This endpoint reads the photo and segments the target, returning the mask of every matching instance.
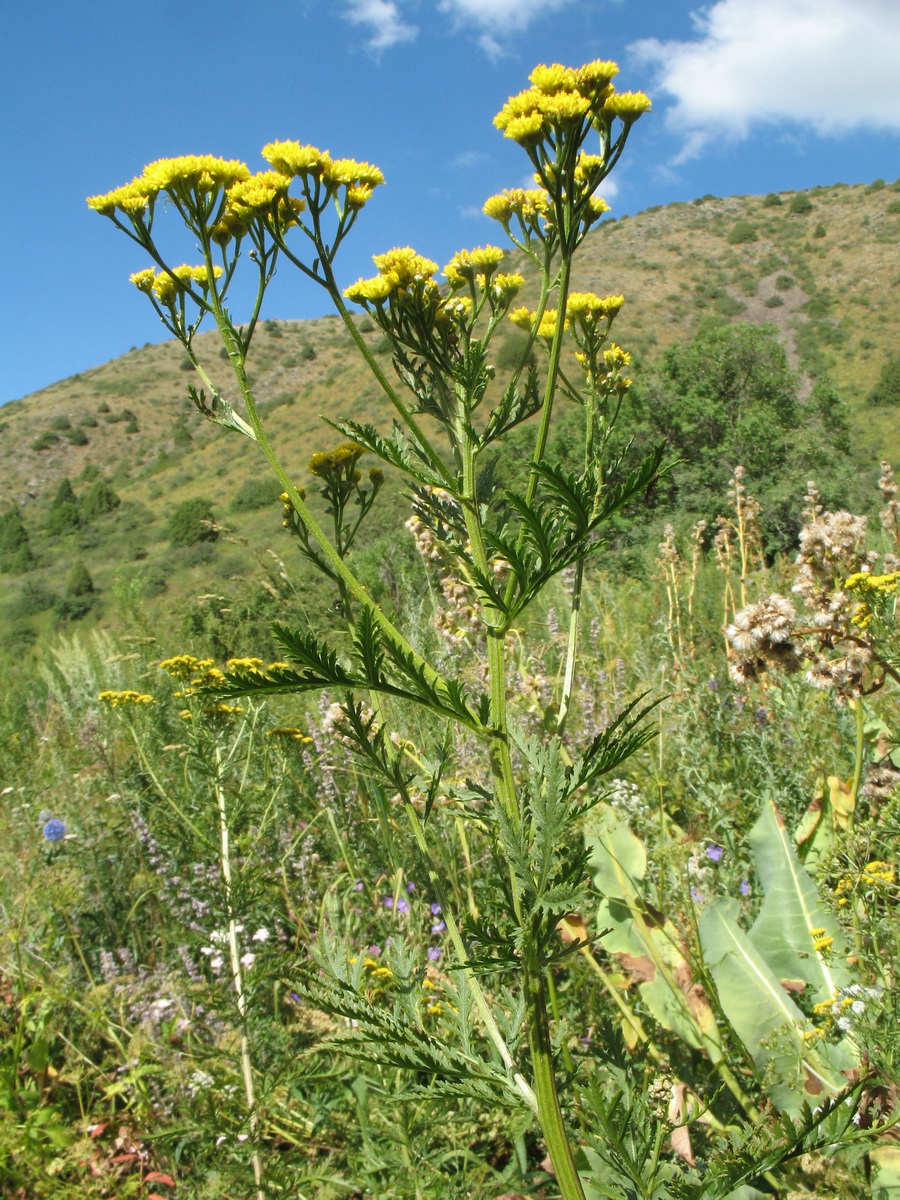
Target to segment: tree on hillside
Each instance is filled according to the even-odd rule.
[[[71,484],[68,478],[63,478],[59,484],[51,504],[45,527],[48,533],[60,535],[75,529],[81,524],[81,517],[77,500]]]
[[[180,503],[169,518],[168,533],[172,547],[188,547],[203,541],[212,541],[217,539],[218,531],[210,527],[209,523],[212,518],[212,506],[208,500],[198,497]]]
[[[775,326],[757,327],[744,322],[703,330],[690,341],[667,350],[657,371],[636,392],[631,401],[644,438],[653,442],[665,440],[678,464],[660,495],[669,503],[710,519],[724,510],[729,481],[736,465],[744,466],[750,488],[767,510],[766,522],[785,529],[809,478],[816,478],[828,503],[839,502],[847,485],[848,428],[844,406],[828,379],[819,380],[808,397],[800,397],[799,378],[790,368]]]
[[[85,564],[79,561],[75,563],[67,578],[63,595],[54,603],[54,608],[59,618],[67,620],[76,620],[86,615],[95,605],[97,598],[97,591],[91,576]]]
[[[113,511],[121,504],[121,499],[107,481],[101,478],[95,481],[86,491],[81,502],[81,510],[83,519],[88,522],[103,514]]]
[[[872,406],[883,406],[900,404],[900,355],[890,354],[884,362],[879,379],[867,398],[867,403]]]
[[[7,511],[0,516],[0,572],[15,574],[29,570],[36,562],[30,546],[29,536],[17,504],[13,504]]]

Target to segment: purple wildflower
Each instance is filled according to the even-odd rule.
[[[410,909],[409,901],[402,897],[397,900],[396,907],[397,911],[404,913],[408,912]]]
[[[446,923],[442,920],[441,920],[431,925],[431,932],[434,934],[442,934],[446,932]]]
[[[741,882],[740,886],[740,890],[741,894],[745,896],[750,894],[750,887],[749,880],[745,878]]]
[[[703,900],[703,894],[700,890],[695,887],[691,887],[690,892],[691,897],[695,902],[699,902]]]
[[[385,896],[383,902],[383,906],[387,909],[393,909],[394,905],[394,901],[392,896]]]
[[[411,894],[415,892],[417,884],[413,881],[409,881],[406,886],[407,893]]]
[[[364,888],[364,884],[362,880],[357,880],[354,886],[354,890],[358,891],[362,891]]]
[[[442,910],[440,904],[436,902],[433,902],[430,907],[431,915],[437,916],[441,914]]]
[[[427,949],[427,956],[430,961],[438,961],[443,953],[439,947],[432,946]]]
[[[722,859],[724,852],[723,847],[713,844],[711,844],[706,851],[708,858],[717,864]]]
[[[42,829],[43,836],[49,843],[57,843],[64,839],[66,832],[66,825],[62,820],[55,818],[48,819]]]

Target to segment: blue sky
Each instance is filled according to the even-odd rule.
[[[580,63],[600,56],[620,62],[619,90],[642,89],[653,97],[654,111],[639,122],[605,193],[618,216],[668,201],[894,178],[900,173],[900,0],[709,0],[703,7],[680,0],[254,0],[147,0],[137,2],[33,0],[29,6],[6,4],[0,64],[0,96],[4,118],[0,197],[2,370],[1,404],[165,335],[149,304],[126,280],[129,273],[147,265],[136,247],[84,204],[84,198],[128,181],[154,158],[187,153],[213,153],[263,167],[258,150],[271,139],[295,139],[380,165],[389,185],[378,189],[344,250],[343,277],[348,283],[371,272],[370,255],[407,243],[443,264],[458,248],[497,240],[498,229],[479,211],[488,194],[525,182],[528,162],[490,123],[507,96],[523,88],[536,62]],[[285,266],[272,287],[266,314],[283,319],[322,315],[325,297]]]

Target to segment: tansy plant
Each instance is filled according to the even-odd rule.
[[[458,252],[444,268],[406,246],[375,256],[376,275],[341,289],[334,269],[338,250],[384,178],[379,168],[291,141],[272,142],[261,151],[270,168],[253,175],[244,163],[203,155],[158,160],[127,185],[87,201],[141,248],[151,262],[130,277],[186,351],[203,384],[190,394],[202,414],[255,440],[282,485],[285,520],[307,558],[335,584],[345,630],[325,638],[314,630],[277,628],[285,663],[232,669],[214,687],[220,697],[327,692],[341,696],[342,736],[358,755],[361,785],[385,789],[406,819],[447,925],[460,1004],[473,1018],[455,1046],[408,1019],[381,1017],[359,993],[333,939],[325,936],[307,987],[318,1003],[349,1019],[344,1049],[435,1075],[432,1093],[488,1095],[538,1118],[564,1200],[584,1200],[585,1192],[561,1100],[550,1008],[553,964],[566,953],[556,928],[564,914],[578,910],[587,884],[586,851],[574,827],[601,796],[596,783],[650,737],[634,704],[578,750],[562,739],[576,676],[583,564],[601,549],[603,524],[658,477],[663,450],[654,450],[631,471],[609,458],[609,436],[628,385],[629,354],[609,339],[624,297],[570,291],[573,255],[608,208],[597,193],[650,101],[644,94],[614,91],[615,63],[596,61],[580,67],[538,66],[527,89],[504,104],[494,124],[529,155],[536,186],[493,195],[483,207],[540,280],[529,305],[518,301],[526,282],[493,244]],[[396,415],[387,433],[349,419],[330,422],[345,441],[314,456],[309,466],[332,522],[327,530],[269,442],[246,369],[268,282],[285,259],[328,294]],[[447,671],[458,658],[430,661],[372,598],[348,553],[383,481],[380,465],[364,476],[357,463],[365,452],[402,475],[412,495],[417,528],[427,531],[467,602],[475,663]],[[509,690],[525,609],[566,568],[574,575],[567,647],[552,719],[533,737]],[[448,896],[428,819],[437,801],[491,824],[500,866],[498,892],[464,922]],[[548,460],[548,434],[561,397],[584,412],[581,469],[569,473]],[[198,355],[195,335],[204,319],[216,324],[245,410],[235,411]],[[198,263],[172,266],[159,244],[157,227],[177,213],[197,247]],[[511,322],[526,334],[510,380],[501,391],[494,383],[494,339]],[[385,374],[361,335],[347,302],[360,306],[389,338],[395,377]],[[256,273],[256,295],[248,318],[238,325],[227,308],[229,291],[239,269]],[[502,438],[526,421],[532,455],[519,465],[502,459]],[[416,740],[416,710],[425,710],[442,734],[424,748]],[[498,1006],[485,993],[485,979],[508,999]],[[472,779],[471,762],[482,761],[484,774]],[[498,449],[508,487],[498,484]]]

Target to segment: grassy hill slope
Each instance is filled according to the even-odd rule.
[[[149,345],[9,404],[0,413],[0,495],[20,505],[36,563],[26,574],[0,574],[0,610],[18,646],[56,624],[50,600],[64,591],[73,562],[84,561],[109,613],[115,589],[166,607],[238,577],[260,572],[244,542],[288,550],[280,534],[280,511],[265,483],[262,459],[251,443],[204,421],[188,400],[189,364],[177,342]],[[865,403],[887,356],[900,345],[900,312],[892,296],[900,283],[900,184],[836,185],[794,195],[703,198],[604,223],[584,243],[573,279],[574,288],[626,293],[627,303],[616,326],[616,339],[636,353],[635,378],[670,345],[691,336],[704,321],[774,322],[807,388],[811,375],[828,370],[852,414],[852,452],[862,471],[871,471],[881,456],[900,461],[900,436],[894,407],[872,408]],[[303,322],[266,321],[259,329],[251,360],[252,377],[274,440],[303,483],[309,453],[334,441],[321,414],[386,422],[390,415],[336,316]],[[48,533],[45,525],[60,480],[70,479],[79,498],[97,476],[107,479],[123,501],[118,509],[66,533]],[[232,532],[215,542],[173,551],[166,524],[179,501],[198,496],[210,500],[216,519]],[[215,334],[206,333],[196,343],[226,395],[235,400]],[[376,351],[382,347],[382,335],[364,319],[361,326]]]

